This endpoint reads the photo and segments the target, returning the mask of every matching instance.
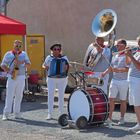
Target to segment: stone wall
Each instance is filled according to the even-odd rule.
[[[70,60],[73,61],[75,60],[79,62],[82,62],[88,45],[94,40],[94,36],[91,31],[91,24],[94,17],[99,12],[103,9],[110,8],[114,10],[118,15],[118,20],[116,28],[117,30],[117,38],[122,37],[128,39],[135,39],[139,32],[140,17],[139,14],[140,0],[10,0],[8,4],[7,11],[7,15],[23,22],[27,24],[27,34],[45,34],[46,40],[46,56],[49,52],[49,47],[54,41],[58,41],[62,43],[64,49],[64,53],[67,54]]]

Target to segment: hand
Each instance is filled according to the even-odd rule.
[[[126,56],[131,57],[133,56],[132,51],[131,52],[130,48],[127,47],[125,53]]]
[[[47,70],[49,69],[49,66],[44,66],[44,65],[41,67]]]
[[[10,70],[10,68],[9,67],[5,67],[4,71],[8,73]]]
[[[96,46],[97,51],[101,53],[102,53],[103,49],[96,41],[93,45],[94,45],[95,48]]]
[[[102,72],[100,75],[101,79],[102,78],[107,74],[104,72]]]

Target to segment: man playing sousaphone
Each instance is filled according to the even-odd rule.
[[[96,37],[95,40],[95,42],[91,43],[88,48],[86,52],[85,58],[84,59],[84,63],[83,61],[85,68],[85,69],[89,70],[90,68],[90,70],[95,72],[96,73],[91,76],[96,77],[100,77],[100,74],[109,67],[110,64],[109,63],[111,57],[111,53],[110,49],[106,46],[104,44],[104,38],[100,37]],[[95,86],[100,88],[107,94],[107,89],[109,77],[107,74],[103,79],[104,84],[101,86],[97,86],[97,85]],[[92,85],[94,86],[96,85]]]
[[[8,76],[6,87],[6,94],[5,107],[4,107],[2,120],[7,120],[9,117],[9,115],[12,111],[12,105],[13,107],[13,112],[15,116],[15,118],[21,118],[20,109],[22,99],[23,95],[23,91],[25,86],[25,71],[26,67],[30,65],[30,61],[26,52],[21,50],[22,46],[22,42],[19,40],[15,40],[14,42],[14,46],[12,51],[9,51],[5,54],[1,64],[1,68],[6,72],[7,72],[7,78]]]

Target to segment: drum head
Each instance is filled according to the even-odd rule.
[[[76,121],[80,116],[83,116],[87,118],[87,122],[89,120],[90,114],[90,105],[89,101],[90,103],[89,99],[90,100],[87,95],[87,93],[83,90],[79,89],[75,91],[74,91],[70,97],[68,104],[68,110],[70,118],[71,119]]]

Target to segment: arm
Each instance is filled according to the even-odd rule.
[[[7,72],[7,74],[10,70],[9,64],[8,61],[8,54],[7,52],[4,56],[3,61],[2,59],[1,68],[5,71],[3,72]]]
[[[134,58],[132,52],[131,51],[127,51],[126,53],[125,51],[125,54],[127,58],[127,63],[133,63],[138,70],[140,70],[140,62]]]
[[[123,67],[125,68],[112,68],[112,72],[120,73],[127,72],[128,72],[129,67],[128,69],[128,67]]]
[[[131,58],[130,56],[131,61],[139,71],[140,69],[140,62],[137,60],[132,56]]]
[[[48,70],[49,68],[49,66],[45,66],[43,62],[42,68]]]
[[[66,62],[65,70],[67,74],[69,70],[69,61],[67,57],[68,56],[64,56],[64,58]]]
[[[1,68],[5,71],[3,72],[7,72],[7,74],[10,70],[10,68],[9,67],[5,65],[1,65]]]
[[[49,56],[47,56],[43,64],[42,63],[42,68],[47,70],[48,72],[49,66]]]
[[[19,64],[25,64],[25,67],[28,68],[30,67],[31,63],[28,56],[26,52],[25,53],[25,60],[23,61],[19,61]]]
[[[112,67],[109,67],[109,68],[105,70],[105,71],[101,73],[101,77],[103,77],[111,72],[112,72]]]

